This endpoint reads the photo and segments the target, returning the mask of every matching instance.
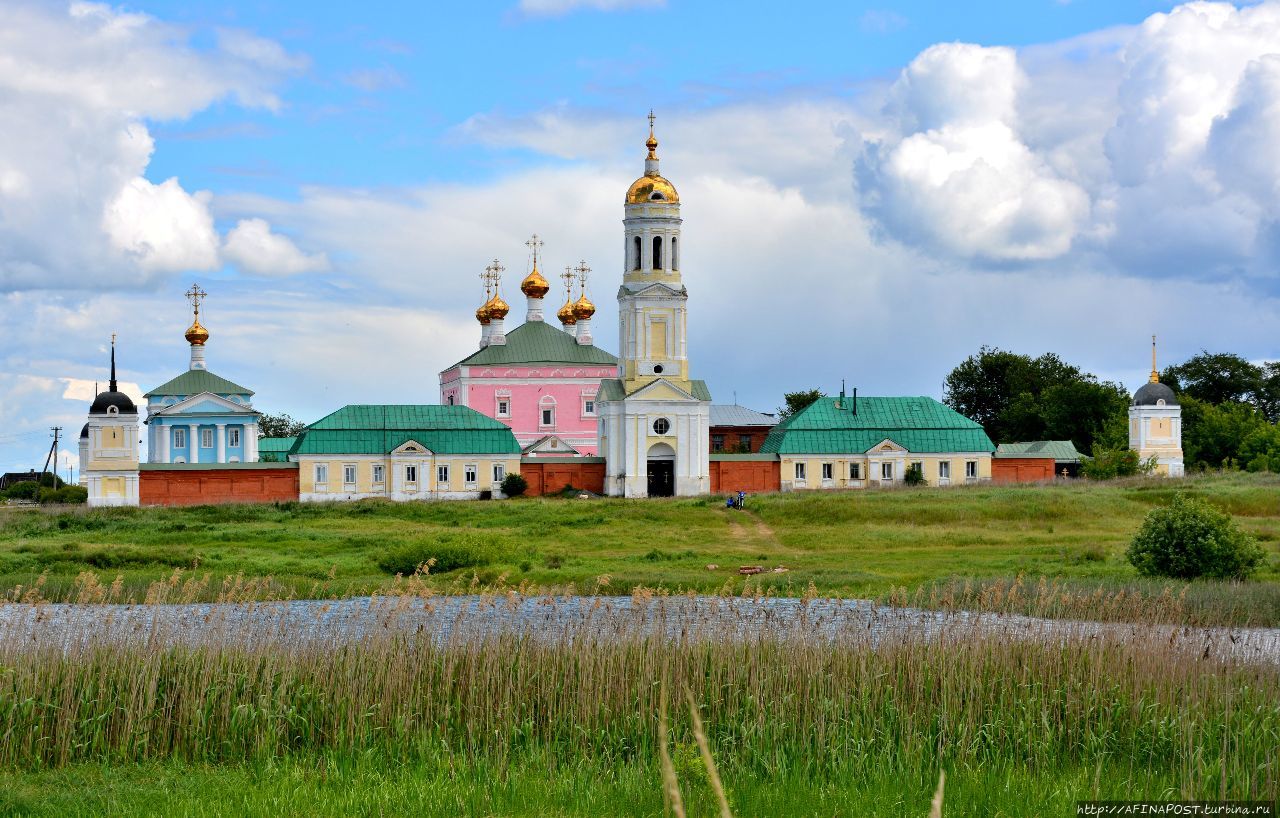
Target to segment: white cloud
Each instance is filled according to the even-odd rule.
[[[0,144],[0,291],[36,288],[141,287],[175,271],[212,269],[218,265],[218,239],[208,210],[209,194],[187,192],[175,178],[156,183],[145,178],[154,143],[144,120],[182,119],[222,99],[275,110],[280,105],[273,89],[285,75],[299,70],[304,63],[273,43],[242,32],[222,31],[216,48],[197,48],[187,31],[143,14],[124,12],[102,4],[76,3],[60,10],[41,4],[18,2],[5,6],[5,24],[0,30]]]
[[[581,10],[592,10],[608,12],[635,9],[665,8],[666,0],[519,0],[518,9],[524,16],[559,16]]]
[[[289,275],[328,269],[328,260],[324,253],[311,255],[305,254],[287,237],[272,232],[269,222],[260,218],[242,219],[227,235],[223,249],[224,258],[246,272],[259,275],[274,276]]]
[[[1049,259],[1067,252],[1090,212],[1087,193],[1060,175],[1025,144],[1017,130],[1017,96],[1027,80],[1012,49],[946,43],[928,48],[906,68],[892,90],[889,109],[905,133],[870,145],[860,164],[860,183],[867,207],[896,235],[960,257],[1001,260]]]

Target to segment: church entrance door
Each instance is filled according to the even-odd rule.
[[[652,459],[647,461],[648,469],[648,497],[669,497],[674,495],[674,460],[666,459]]]

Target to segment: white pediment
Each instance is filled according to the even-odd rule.
[[[226,414],[230,413],[256,415],[260,414],[247,405],[236,402],[209,392],[203,392],[189,397],[176,403],[165,406],[149,413],[152,416],[171,416],[189,414]]]
[[[907,453],[908,450],[887,438],[866,451],[867,455],[894,454],[900,454]]]
[[[662,400],[697,401],[692,394],[664,378],[658,378],[627,396],[627,400]]]
[[[631,291],[631,295],[639,297],[666,297],[683,295],[686,291],[682,288],[678,289],[661,282],[654,282],[645,286],[638,290]]]
[[[431,455],[434,453],[426,447],[415,440],[411,439],[406,441],[392,451],[391,455]]]
[[[523,450],[523,454],[530,455],[540,454],[545,455],[553,455],[576,456],[580,454],[575,448],[556,435],[547,435],[526,446]]]

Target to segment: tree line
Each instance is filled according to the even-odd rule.
[[[1121,384],[1102,380],[1050,352],[1036,357],[984,346],[949,373],[944,384],[944,403],[982,425],[993,441],[1071,440],[1078,450],[1111,461],[1127,449],[1129,393]],[[1164,368],[1159,379],[1174,390],[1182,407],[1182,442],[1187,470],[1226,469],[1280,472],[1280,360],[1255,364],[1235,354],[1203,351],[1184,362]]]

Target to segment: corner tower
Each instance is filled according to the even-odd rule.
[[[137,506],[139,502],[138,484],[139,478],[139,413],[132,399],[118,388],[115,357],[115,337],[113,333],[111,349],[111,370],[108,390],[97,394],[90,408],[81,443],[81,478],[88,491],[87,504],[92,507],[107,506]]]
[[[1176,395],[1169,386],[1160,383],[1156,360],[1156,338],[1152,335],[1152,367],[1148,381],[1134,393],[1129,412],[1129,445],[1144,461],[1155,457],[1157,475],[1179,477],[1184,475],[1184,457],[1181,442],[1181,408]]]
[[[681,275],[682,238],[679,195],[674,185],[660,174],[653,115],[650,111],[644,174],[629,186],[624,199],[624,270],[619,295],[620,379],[602,382],[600,394],[600,448],[606,459],[605,493],[631,497],[706,494],[709,490],[709,393],[704,382],[691,380],[687,350],[687,291]]]

